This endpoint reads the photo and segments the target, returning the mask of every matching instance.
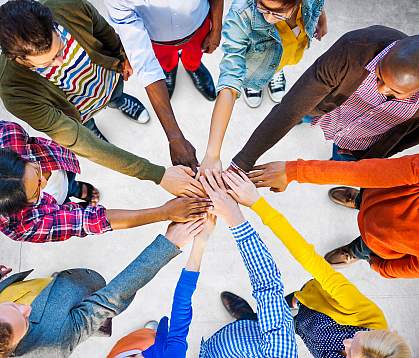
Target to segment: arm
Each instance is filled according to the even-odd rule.
[[[202,46],[203,51],[207,53],[212,53],[219,45],[221,38],[222,22],[223,14],[223,10],[224,0],[209,0],[210,10],[211,25],[211,29],[207,36],[204,40]]]
[[[287,304],[284,298],[284,289],[280,274],[272,257],[267,248],[251,225],[247,221],[237,226],[230,229],[235,238],[241,255],[249,275],[253,290],[253,295],[257,302],[258,323],[262,334],[262,341],[260,347],[264,357],[278,357],[278,347],[280,347],[281,357],[297,357],[297,349],[294,332],[293,320]]]
[[[137,291],[147,284],[159,271],[163,267],[172,259],[180,253],[176,246],[163,236],[159,235],[137,258],[120,273],[106,286],[85,299],[71,311],[68,319],[71,326],[74,327],[79,338],[78,342],[82,342],[98,330],[107,318],[112,318],[123,312],[129,305],[132,301]]]
[[[418,257],[410,255],[406,255],[405,257],[399,259],[389,260],[385,260],[375,256],[370,259],[371,268],[377,272],[382,276],[386,278],[419,278],[419,261]]]
[[[348,71],[349,65],[348,44],[344,37],[335,43],[328,51],[315,61],[313,65],[309,67],[284,97],[281,103],[276,105],[253,133],[243,148],[232,160],[238,167],[247,172],[251,170],[259,157],[273,146],[291,130],[304,116],[313,112],[318,104],[337,87]]]
[[[195,171],[197,162],[195,155],[195,150],[191,144],[185,139],[176,121],[170,101],[166,85],[164,81],[165,76],[158,61],[155,56],[150,39],[140,14],[135,11],[136,1],[119,1],[107,0],[106,5],[108,10],[111,23],[119,33],[130,63],[135,73],[145,88],[151,103],[159,119],[169,141],[172,161],[174,165],[179,164],[190,166]]]
[[[223,33],[224,41],[222,46],[224,54],[220,66],[220,74],[217,87],[217,97],[212,115],[209,135],[206,153],[201,165],[200,175],[207,169],[214,169],[221,170],[220,154],[223,140],[233,109],[236,99],[240,94],[246,71],[246,53],[249,42],[249,37],[245,30],[249,27],[232,7],[226,17],[223,27]]]

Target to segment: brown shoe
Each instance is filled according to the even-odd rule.
[[[328,262],[334,267],[341,267],[349,265],[359,261],[359,258],[357,258],[349,247],[349,245],[345,245],[345,246],[340,247],[331,251],[324,256],[327,262]]]
[[[224,306],[231,316],[235,318],[235,319],[239,319],[245,315],[249,315],[254,314],[253,310],[246,300],[230,292],[223,291],[220,296],[222,302]]]
[[[355,201],[356,198],[360,192],[360,190],[354,188],[341,186],[342,187],[336,187],[329,190],[328,195],[330,199],[330,200],[339,205],[341,205],[350,208],[356,208]]]

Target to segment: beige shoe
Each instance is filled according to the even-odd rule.
[[[328,195],[330,199],[330,200],[339,205],[341,205],[350,208],[356,208],[355,201],[360,192],[360,190],[354,188],[341,186],[342,187],[336,187],[329,190]]]
[[[349,247],[349,245],[345,245],[345,246],[340,247],[331,251],[324,256],[324,257],[328,263],[329,262],[333,267],[342,267],[347,266],[356,262],[360,260],[357,258]]]

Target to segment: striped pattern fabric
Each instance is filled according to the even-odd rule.
[[[393,42],[375,57],[366,67],[370,73],[359,87],[343,104],[332,111],[320,117],[313,119],[312,125],[319,124],[323,131],[326,140],[333,140],[338,147],[349,150],[364,150],[370,147],[381,139],[385,133],[394,127],[412,118],[419,109],[419,92],[409,98],[401,100],[395,99],[388,100],[387,97],[379,93],[377,89],[377,77],[375,72],[377,64],[397,42]]]
[[[96,113],[105,107],[109,101],[114,90],[118,82],[120,74],[93,63],[86,52],[69,32],[58,24],[57,31],[65,45],[63,54],[64,62],[61,66],[52,66],[45,68],[39,68],[35,69],[36,72],[47,79],[52,82],[64,92],[68,100],[79,110],[82,122],[86,122]]]
[[[298,356],[292,316],[289,308],[284,298],[284,289],[280,274],[272,257],[265,245],[248,221],[230,230],[235,238],[241,255],[248,271],[253,290],[253,296],[257,302],[257,310],[258,320],[240,320],[225,326],[206,341],[202,341],[201,345],[200,358],[257,357],[266,357],[273,358],[278,357],[289,358]]]

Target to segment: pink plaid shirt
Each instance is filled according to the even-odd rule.
[[[389,100],[377,91],[377,79],[375,71],[377,64],[397,42],[393,42],[376,56],[366,67],[370,73],[354,93],[340,106],[328,113],[313,120],[312,125],[319,124],[323,131],[326,140],[332,140],[339,148],[350,150],[364,150],[370,147],[381,139],[384,134],[392,128],[412,118],[419,109],[419,92],[407,99],[393,99]]]
[[[106,209],[100,205],[83,207],[79,204],[71,202],[59,205],[51,195],[43,193],[39,203],[29,205],[18,213],[9,217],[0,216],[0,231],[13,240],[39,243],[66,240],[73,236],[84,237],[91,234],[99,234],[112,230],[106,216]],[[30,137],[20,125],[12,122],[0,121],[0,148],[14,150],[24,159],[39,162],[43,170],[47,171],[58,170],[63,170],[80,173],[79,163],[75,155],[67,149],[50,140],[37,137]]]

